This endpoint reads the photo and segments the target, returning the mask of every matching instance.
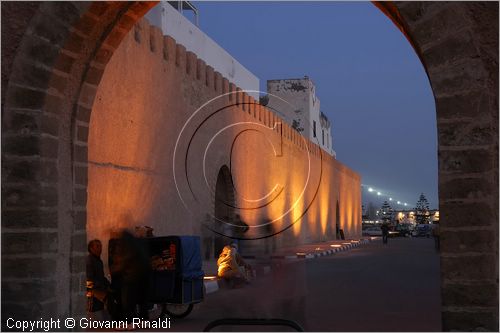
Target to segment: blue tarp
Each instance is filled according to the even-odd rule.
[[[202,270],[202,259],[200,249],[200,237],[196,236],[179,236],[180,241],[182,249],[181,251],[182,259],[182,277],[186,279],[196,279],[203,278],[204,274]]]

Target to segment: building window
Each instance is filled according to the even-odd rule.
[[[313,121],[313,136],[315,139],[316,135],[316,121]]]
[[[325,145],[324,138],[324,130],[322,130],[322,145],[324,146]]]

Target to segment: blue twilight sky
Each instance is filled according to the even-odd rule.
[[[200,28],[224,48],[261,80],[261,90],[265,91],[267,79],[296,78],[308,75],[315,83],[322,110],[332,122],[333,143],[339,160],[361,174],[363,184],[380,191],[385,200],[385,194],[408,204],[407,208],[414,208],[421,192],[426,195],[432,208],[438,208],[437,183],[437,132],[434,100],[429,82],[422,65],[409,43],[391,21],[369,2],[194,2],[200,13]],[[364,203],[377,202],[377,196],[363,190]]]

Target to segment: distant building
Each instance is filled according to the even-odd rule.
[[[333,146],[333,141],[331,131],[331,123],[324,113],[320,109],[320,101],[315,92],[315,86],[312,80],[306,77],[299,79],[286,79],[268,80],[267,85],[268,99],[267,106],[276,113],[290,125],[311,141],[318,144],[322,149],[331,155],[336,156]]]
[[[410,223],[414,224],[417,223],[416,215],[416,211],[414,210],[396,210],[394,213],[394,217],[397,223]],[[439,223],[439,210],[435,209],[431,209],[430,211],[429,209],[429,223],[433,224],[434,223]]]
[[[394,225],[399,224],[417,224],[416,214],[416,210],[392,210],[390,216],[390,224]],[[382,210],[377,210],[374,217],[369,214],[367,209],[363,212],[362,221],[363,225],[374,225],[381,224],[384,219],[384,215]],[[429,212],[429,223],[434,224],[439,223],[439,210],[435,209],[431,209]]]

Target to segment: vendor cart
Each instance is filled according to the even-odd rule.
[[[163,237],[152,237],[136,239],[140,243],[142,249],[150,261],[151,268],[149,272],[149,283],[145,290],[148,296],[148,302],[152,304],[159,304],[162,310],[161,317],[166,315],[176,318],[181,318],[186,316],[193,310],[193,305],[202,301],[204,297],[204,273],[201,268],[202,266],[202,260],[200,250],[200,238],[197,236],[165,236]],[[110,260],[112,260],[113,250],[120,239],[111,239],[109,245]]]

